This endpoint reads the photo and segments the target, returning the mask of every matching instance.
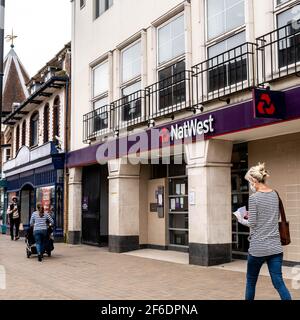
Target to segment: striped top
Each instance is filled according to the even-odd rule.
[[[250,240],[249,254],[255,257],[261,257],[274,255],[282,253],[283,251],[281,243],[278,223],[280,218],[279,201],[278,194],[274,191],[266,193],[257,192],[249,197],[249,215],[248,224],[250,228],[250,233],[249,242]]]
[[[30,221],[30,225],[33,225],[34,227],[34,231],[43,230],[47,230],[48,227],[47,222],[47,220],[50,224],[54,224],[54,222],[52,218],[49,214],[45,213],[44,214],[41,218],[39,214],[36,210],[32,215]]]

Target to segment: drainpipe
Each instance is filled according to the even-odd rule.
[[[64,130],[65,134],[65,155],[64,176],[64,241],[67,242],[68,228],[68,218],[69,214],[68,211],[69,197],[68,199],[69,191],[69,170],[67,164],[67,157],[69,150],[69,142],[70,134],[69,130],[70,126],[69,103],[70,87],[69,78],[66,83],[65,102],[66,100],[65,107],[65,126]]]
[[[0,166],[1,174],[1,180],[2,178],[2,165],[3,161],[2,156],[2,109],[3,103],[2,105],[3,95],[3,82],[4,72],[3,67],[4,47],[4,26],[5,6],[5,0],[0,0],[0,122],[0,129],[1,127],[0,134],[0,152],[1,162]],[[4,206],[0,212],[0,214],[4,214]],[[5,225],[6,221],[4,219],[3,224]]]
[[[0,0],[0,108],[1,124],[2,125],[2,105],[3,85],[3,76],[4,76],[3,72],[3,67],[4,47],[4,22],[5,4],[5,0]],[[2,140],[1,142],[1,147],[2,145]],[[1,127],[2,130],[2,126]]]

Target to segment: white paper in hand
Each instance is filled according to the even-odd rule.
[[[244,218],[247,214],[247,210],[245,206],[240,208],[235,212],[233,213],[236,217],[239,223],[245,225],[245,226],[249,226],[248,220]]]

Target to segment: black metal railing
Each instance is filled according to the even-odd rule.
[[[259,85],[294,74],[299,74],[300,70],[300,20],[298,21],[287,25],[271,32],[258,38],[257,39],[257,78]]]
[[[159,72],[159,81],[141,90],[137,91],[114,102],[84,115],[83,119],[84,125],[83,131],[84,142],[123,129],[139,125],[146,121],[163,116],[170,116],[179,111],[186,110],[194,110],[199,106],[217,99],[226,101],[233,94],[291,75],[300,75],[300,34],[300,20],[295,24],[290,24],[271,32],[256,39],[256,43],[247,42],[243,44],[198,64],[192,67],[192,70],[185,70],[185,61],[180,62]]]
[[[146,88],[146,102],[147,108],[148,118],[154,118],[175,113],[176,112],[190,107],[193,94],[192,79],[192,71],[185,70],[157,82]]]
[[[86,115],[83,116],[83,138],[84,142],[86,142],[104,134],[105,134],[110,131],[110,117],[111,119],[110,112],[110,105],[106,105],[86,114]]]
[[[129,95],[125,96],[118,100],[112,103],[111,108],[112,123],[115,130],[125,129],[139,124],[146,121],[146,90],[139,90]]]
[[[256,44],[247,42],[243,44],[207,60],[192,67],[193,75],[193,82],[195,95],[194,98],[194,103],[197,105],[227,96],[240,91],[253,87],[255,84],[255,54]]]

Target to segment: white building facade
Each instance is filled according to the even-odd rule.
[[[240,206],[247,205],[249,190],[244,177],[248,167],[259,162],[266,162],[271,174],[270,184],[281,193],[291,225],[292,244],[285,249],[285,262],[292,264],[300,262],[300,109],[298,105],[300,60],[300,1],[259,0],[192,0],[188,1],[166,0],[94,0],[76,1],[72,2],[73,25],[72,42],[72,91],[71,152],[68,156],[69,178],[69,201],[68,214],[69,242],[108,245],[110,251],[121,252],[143,248],[155,248],[165,250],[179,250],[189,252],[190,263],[209,266],[231,261],[233,256],[245,257],[247,253],[249,230],[240,226],[231,215]],[[101,154],[101,147],[115,145],[118,150],[114,155]],[[136,150],[133,142],[139,142],[142,131],[149,139]],[[155,128],[159,131],[157,144],[149,138]],[[126,161],[129,155],[133,159],[143,159],[134,163]],[[166,160],[170,150],[171,161]]]

